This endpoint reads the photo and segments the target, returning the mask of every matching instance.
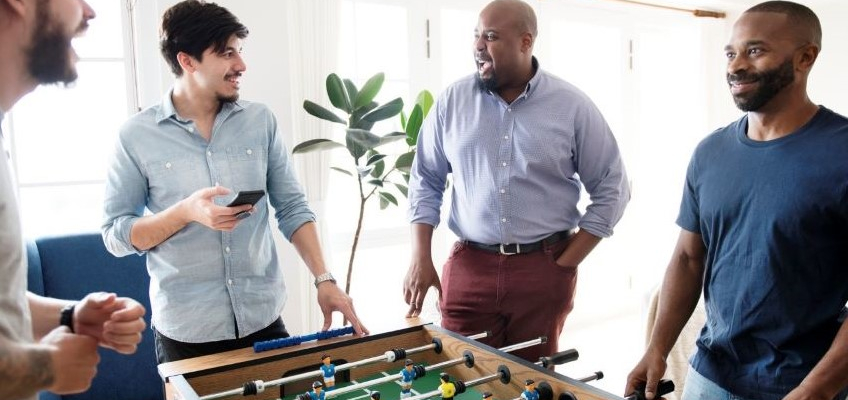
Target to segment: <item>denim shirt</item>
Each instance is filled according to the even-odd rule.
[[[168,92],[160,104],[144,110],[127,121],[121,129],[107,178],[102,233],[107,249],[117,256],[141,254],[131,243],[130,234],[133,224],[146,212],[159,213],[200,189],[216,185],[231,189],[234,193],[214,199],[217,204],[226,205],[238,191],[264,189],[268,195],[259,202],[253,215],[243,220],[230,232],[214,230],[194,221],[147,252],[147,268],[151,277],[150,290],[153,324],[159,332],[174,340],[195,343],[232,339],[248,335],[264,328],[279,317],[287,296],[269,223],[269,202],[281,232],[289,240],[296,229],[315,218],[296,179],[274,116],[266,106],[241,100],[234,103],[224,103],[213,124],[211,138],[208,142],[198,133],[194,123],[179,117]]]
[[[630,197],[629,183],[615,138],[601,114],[588,97],[574,86],[540,69],[534,57],[536,72],[523,93],[510,104],[495,94],[480,88],[473,74],[453,84],[443,92],[422,126],[410,182],[410,222],[437,226],[448,173],[452,175],[452,204],[448,223],[451,230],[461,239],[490,244],[536,242],[555,232],[579,227],[599,237],[609,237],[621,216]],[[590,203],[582,216],[577,206],[583,185],[590,196]]]

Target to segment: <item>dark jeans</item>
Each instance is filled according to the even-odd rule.
[[[465,335],[491,331],[493,336],[480,341],[496,348],[530,340],[543,336],[547,337],[546,343],[515,351],[515,355],[533,362],[538,361],[539,357],[553,355],[557,350],[557,342],[567,316],[573,307],[577,274],[576,268],[566,268],[558,266],[555,261],[568,245],[569,240],[565,239],[555,243],[543,245],[542,249],[529,253],[508,256],[479,249],[463,242],[456,242],[443,269],[441,309],[443,328]]]
[[[162,363],[175,361],[233,350],[253,346],[254,342],[282,338],[290,336],[286,330],[281,318],[279,318],[267,327],[243,338],[201,343],[186,343],[174,340],[162,335],[159,331],[154,329],[155,339],[155,350],[158,363]]]

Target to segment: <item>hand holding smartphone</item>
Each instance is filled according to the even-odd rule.
[[[226,207],[231,207],[249,204],[254,206],[265,194],[265,190],[251,190],[249,191],[239,191],[236,196]],[[248,211],[243,211],[236,214],[235,217],[238,219],[243,219],[248,217],[252,214]]]

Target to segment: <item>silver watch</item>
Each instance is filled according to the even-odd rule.
[[[315,278],[314,284],[317,289],[318,285],[326,281],[330,281],[334,283],[335,285],[336,281],[336,280],[330,272],[326,272],[322,274],[321,274]]]

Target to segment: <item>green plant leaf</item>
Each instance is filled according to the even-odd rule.
[[[304,100],[303,107],[309,114],[324,120],[341,124],[346,125],[346,122],[331,111],[309,100]]]
[[[381,137],[380,143],[379,146],[380,146],[406,138],[406,134],[403,132],[392,132],[390,133],[385,135]]]
[[[400,114],[401,124],[401,128],[405,130],[406,129],[407,121],[407,117],[405,111],[401,110]]]
[[[370,174],[373,168],[374,167],[359,167],[358,165],[357,170],[360,178],[364,178]]]
[[[382,191],[381,192],[380,190],[379,195],[381,199],[385,199],[389,202],[397,206],[398,202],[395,196],[390,193]]]
[[[380,160],[374,164],[374,167],[371,173],[371,177],[379,178],[383,173],[385,169],[385,162],[384,160]]]
[[[330,73],[326,79],[326,90],[329,98],[333,106],[350,114],[352,109],[344,84],[339,76],[334,73]]]
[[[380,137],[368,131],[360,129],[347,129],[346,140],[346,146],[350,153],[358,163],[358,160],[368,151],[379,145]]]
[[[382,72],[376,74],[368,80],[356,96],[353,106],[354,109],[367,105],[374,99],[381,89],[385,77]]]
[[[337,167],[330,167],[331,169],[341,173],[343,173],[347,175],[352,177],[353,175],[350,171]]]
[[[422,90],[418,95],[416,100],[416,104],[421,106],[423,114],[423,116],[427,116],[434,102],[434,98],[430,92],[426,90]]]
[[[415,155],[415,151],[410,151],[399,156],[395,163],[395,168],[405,173],[409,174]]]
[[[411,113],[405,129],[406,135],[406,141],[411,148],[417,144],[418,136],[421,126],[423,122],[423,113],[421,105],[416,104],[413,109]]]
[[[381,210],[385,210],[388,206],[389,204],[388,200],[381,196],[379,197],[380,201],[380,208]]]
[[[395,183],[394,186],[405,196],[403,197],[408,197],[408,188],[407,186]]]
[[[370,156],[366,163],[367,167],[381,160],[386,157],[386,155],[377,153]]]
[[[375,186],[382,187],[384,186],[383,181],[379,179],[372,179],[374,180],[369,180],[368,183]]]
[[[328,150],[336,148],[342,148],[346,147],[342,144],[328,139],[312,139],[303,142],[295,146],[292,150],[292,154],[305,153],[315,151],[324,150]]]
[[[387,119],[393,117],[398,114],[402,110],[403,106],[403,102],[401,98],[397,98],[375,109],[362,117],[362,120],[366,120],[368,121],[375,122]]]
[[[409,172],[402,172],[402,176],[407,184],[408,184],[410,179],[410,175]]]
[[[358,94],[358,90],[355,84],[349,79],[344,79],[343,82],[346,89],[347,96],[349,104],[353,104]]]
[[[379,103],[372,102],[367,105],[363,107],[358,108],[350,115],[349,122],[349,128],[357,129],[370,130],[375,122],[362,120],[362,117],[369,112],[377,107]]]

